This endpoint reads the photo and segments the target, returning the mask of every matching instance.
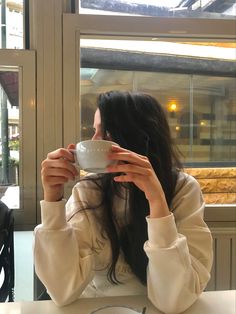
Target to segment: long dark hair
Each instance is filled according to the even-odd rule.
[[[122,147],[148,157],[164,191],[168,206],[170,207],[174,193],[177,177],[177,169],[181,167],[177,154],[173,148],[169,126],[163,109],[156,99],[149,95],[141,93],[112,91],[106,93],[100,94],[98,100],[98,109],[100,109],[102,133],[104,139],[109,135],[113,141],[117,143]],[[134,273],[140,280],[144,284],[146,284],[146,271],[148,259],[143,249],[144,242],[147,240],[147,227],[146,218],[149,214],[149,204],[143,192],[131,183],[124,186],[128,191],[128,202],[124,202],[127,208],[124,208],[124,215],[127,215],[126,219],[127,223],[117,232],[112,210],[113,205],[114,195],[122,197],[120,191],[121,184],[114,182],[112,173],[100,176],[99,185],[103,193],[102,204],[104,208],[103,216],[101,220],[105,233],[110,240],[112,252],[112,261],[108,273],[108,277],[111,282],[115,283],[119,282],[116,275],[115,268],[121,250],[122,250],[126,261],[129,265]]]

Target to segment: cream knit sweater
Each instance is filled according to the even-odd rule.
[[[147,274],[147,287],[143,286],[133,274],[121,254],[116,267],[118,277],[124,284],[112,285],[106,278],[107,268],[111,260],[111,253],[109,241],[103,237],[101,228],[94,214],[94,210],[80,210],[86,204],[93,208],[99,203],[100,193],[98,188],[92,181],[81,181],[74,186],[71,196],[67,203],[63,200],[59,202],[49,202],[41,201],[41,207],[42,223],[35,228],[34,257],[36,273],[45,286],[53,301],[60,306],[68,304],[81,297],[91,297],[125,295],[134,295],[147,294],[152,303],[162,312],[175,314],[180,313],[189,307],[197,298],[209,281],[212,262],[212,238],[209,230],[203,219],[204,209],[204,203],[199,185],[193,177],[184,173],[180,173],[177,182],[175,195],[171,205],[173,213],[167,217],[152,219],[146,218],[148,229],[148,239],[144,245],[144,249],[149,259]],[[120,224],[122,224],[122,209],[124,200],[116,198],[115,207],[115,213]]]

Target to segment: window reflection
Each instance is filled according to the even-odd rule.
[[[20,144],[19,127],[19,106],[18,83],[18,71],[15,70],[7,71],[0,71],[0,125],[1,125],[0,132],[0,199],[11,208],[19,208],[19,148]]]
[[[183,40],[182,42],[164,41],[122,39],[118,40],[103,38],[101,39],[85,38],[81,39],[81,101],[82,105],[81,118],[82,126],[81,133],[83,139],[91,138],[93,133],[92,127],[97,95],[101,92],[111,90],[140,91],[149,93],[156,97],[166,109],[173,137],[178,145],[184,157],[184,162],[191,165],[198,163],[206,165],[210,163],[220,165],[226,165],[233,162],[235,154],[235,145],[236,137],[235,133],[236,115],[235,109],[236,97],[235,87],[236,83],[235,73],[236,65],[235,59],[236,47],[235,43],[229,42],[188,42]],[[94,68],[94,60],[96,60],[96,68]]]
[[[223,18],[225,19],[231,16],[235,16],[236,8],[235,0],[220,0],[222,1],[214,0],[134,0],[128,0],[124,1],[118,0],[112,0],[108,1],[104,0],[79,0],[80,13],[85,14],[112,14],[119,15],[117,14],[130,15],[140,15],[170,17],[178,17],[183,18],[187,17],[196,18]]]
[[[96,101],[97,95],[101,92],[109,90],[128,90],[132,91],[136,90],[149,93],[156,97],[165,108],[167,112],[172,134],[185,158],[185,162],[202,162],[203,164],[209,162],[233,162],[235,154],[235,144],[236,138],[235,134],[236,114],[235,110],[236,96],[235,91],[236,79],[234,78],[187,75],[180,74],[114,70],[102,69],[95,69],[81,68],[81,98],[82,110],[81,114],[82,124],[81,134],[83,139],[87,139],[91,137],[93,133],[93,116],[96,106]],[[95,73],[89,79],[88,72]]]
[[[0,37],[0,48],[17,49],[23,49],[23,12],[24,0],[14,0],[10,1],[4,0],[0,0],[0,22],[1,26]]]

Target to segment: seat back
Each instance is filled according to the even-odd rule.
[[[1,277],[0,286],[0,302],[4,302],[7,300],[10,302],[14,301],[14,276],[15,272],[14,267],[14,221],[13,210],[8,208],[1,200],[0,202],[0,279]]]

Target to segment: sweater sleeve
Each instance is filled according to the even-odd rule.
[[[80,198],[84,192],[82,188],[80,191],[74,188],[72,195],[68,202],[64,200],[57,202],[51,202],[41,201],[41,213],[42,223],[35,228],[34,235],[34,255],[35,271],[39,278],[45,286],[52,299],[57,305],[62,306],[70,303],[77,299],[92,279],[94,275],[94,261],[93,238],[96,231],[96,225],[91,221],[92,217],[86,210],[81,210],[82,206]],[[71,215],[75,212],[71,221],[67,223],[65,207],[68,207],[69,214]],[[93,191],[89,191],[89,195],[93,196]]]
[[[212,262],[212,238],[209,230],[203,219],[204,205],[200,188],[198,183],[194,178],[187,176],[184,183],[179,190],[173,200],[173,213],[167,217],[152,219],[147,217],[148,231],[148,240],[144,245],[144,249],[149,259],[147,274],[148,297],[157,308],[167,314],[176,314],[182,312],[192,305],[206,286],[210,278],[210,273]]]

